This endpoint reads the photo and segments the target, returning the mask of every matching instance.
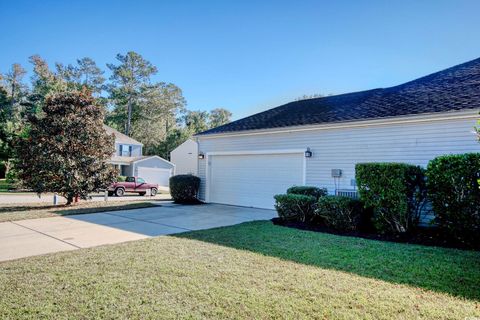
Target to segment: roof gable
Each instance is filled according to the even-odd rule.
[[[445,112],[480,108],[480,58],[471,61],[397,86],[304,100],[292,102],[230,123],[201,133],[199,135],[286,127],[295,126],[378,119],[384,118],[431,113]]]
[[[115,143],[124,144],[140,145],[143,146],[143,144],[136,140],[104,124],[103,126],[106,132],[111,135],[112,134],[116,135],[115,136]]]

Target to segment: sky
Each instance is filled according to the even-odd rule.
[[[20,63],[29,70],[28,57],[38,53],[52,65],[56,62],[74,63],[77,58],[92,57],[102,69],[107,69],[105,64],[115,62],[115,54],[135,51],[158,67],[159,71],[154,80],[174,83],[182,89],[189,110],[209,110],[221,106],[232,111],[234,120],[292,101],[303,95],[322,94],[337,94],[395,85],[480,57],[480,0],[457,0],[347,1],[248,1],[149,1],[145,0],[127,1],[50,1],[0,0],[0,72],[6,72],[13,63]]]

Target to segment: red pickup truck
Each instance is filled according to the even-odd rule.
[[[150,189],[152,197],[156,195],[158,191],[158,184],[152,184],[145,182],[144,178],[136,177],[127,177],[124,182],[118,182],[111,184],[107,189],[109,197],[113,195],[119,196],[123,196],[127,192],[137,193],[142,196],[146,194],[148,189],[149,191]]]

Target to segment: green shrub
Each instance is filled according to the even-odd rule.
[[[125,182],[125,181],[127,177],[125,176],[117,176],[117,182]]]
[[[418,226],[421,214],[426,201],[426,185],[424,171],[421,167],[402,163],[365,163],[356,165],[356,176],[360,197],[367,207],[373,208],[373,223],[377,230],[383,233],[398,233],[409,232]]]
[[[436,158],[429,162],[427,169],[427,176],[428,196],[432,203],[433,210],[435,214],[435,221],[448,235],[460,240],[469,242],[474,241],[480,241],[480,188],[479,184],[480,174],[480,153],[469,153],[458,155],[447,155]]]
[[[328,194],[326,188],[320,188],[312,186],[292,186],[287,190],[287,194],[296,194],[312,196],[316,198],[317,200],[321,197],[325,196]]]
[[[319,199],[315,213],[326,226],[336,230],[345,231],[350,231],[359,229],[362,220],[363,204],[358,200],[342,196],[326,196]]]
[[[316,198],[312,196],[296,194],[282,194],[274,196],[275,200],[275,208],[277,211],[279,218],[285,221],[295,221],[304,222],[308,220],[313,216],[316,202]]]
[[[200,185],[200,178],[196,176],[192,175],[177,175],[171,177],[169,181],[170,183],[170,193],[172,197],[176,203],[194,203],[198,202],[198,193]]]

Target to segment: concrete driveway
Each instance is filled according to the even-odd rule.
[[[270,219],[276,215],[275,211],[213,204],[187,206],[165,203],[157,207],[129,210],[36,219],[0,223],[0,261],[8,260],[54,252],[79,249],[142,239],[157,236],[211,228],[232,225],[248,221]]]

